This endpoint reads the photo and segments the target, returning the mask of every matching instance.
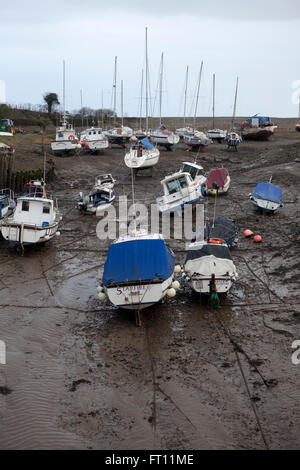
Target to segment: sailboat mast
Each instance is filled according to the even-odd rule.
[[[159,122],[161,126],[162,123],[162,94],[163,76],[163,52],[161,55],[160,78],[160,118]]]
[[[196,102],[195,107],[194,118],[194,122],[193,124],[195,130],[196,124],[196,120],[198,105],[200,91],[200,87],[202,74],[203,64],[203,60],[201,63],[199,74],[198,84],[197,89]]]
[[[65,60],[63,60],[63,120],[65,124],[66,115],[66,111],[65,96]]]
[[[148,43],[147,30],[147,26],[145,29],[145,40],[146,58],[146,131],[148,131],[149,124],[148,109],[148,77]]]
[[[186,119],[186,112],[187,96],[188,79],[189,67],[190,66],[187,66],[186,71],[185,89],[185,93],[184,106],[184,121],[183,121],[185,125]]]
[[[232,131],[235,127],[234,124],[236,113],[237,96],[238,90],[238,78],[237,76],[236,85],[235,95],[234,104],[233,114],[232,123]]]
[[[142,116],[143,100],[143,87],[144,73],[144,69],[142,69],[141,87],[140,92],[140,124],[139,126],[141,130],[142,128]]]
[[[114,105],[113,109],[114,115],[114,128],[116,125],[116,95],[117,77],[117,56],[115,56],[115,60],[114,75],[114,81],[113,85],[114,93]]]
[[[81,108],[81,115],[82,127],[84,127],[83,118],[83,97],[82,88],[80,91]]]
[[[104,116],[103,101],[103,91],[102,89],[101,98],[102,98],[101,100],[102,116],[102,130],[104,126]]]
[[[123,80],[121,80],[121,124],[123,128]]]
[[[213,74],[213,130],[215,127],[215,74]]]

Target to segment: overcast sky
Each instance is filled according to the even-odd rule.
[[[137,115],[139,111],[141,72],[145,64],[145,27],[148,26],[149,59],[151,88],[153,97],[156,91],[160,57],[164,51],[163,115],[182,115],[185,73],[187,64],[190,69],[187,110],[191,110],[201,59],[204,63],[198,114],[206,116],[212,114],[212,74],[216,73],[216,115],[232,115],[236,76],[239,75],[237,114],[245,116],[257,113],[281,117],[298,116],[298,105],[294,103],[297,92],[295,81],[300,80],[299,42],[300,20],[300,2],[296,0],[249,0],[245,2],[230,0],[203,1],[199,0],[152,0],[148,2],[141,0],[15,0],[11,2],[0,0],[1,61],[0,78],[6,85],[6,100],[10,103],[41,103],[44,92],[49,91],[57,92],[62,100],[62,60],[66,60],[66,103],[69,110],[80,109],[80,89],[83,89],[83,105],[95,108],[101,107],[101,93],[103,89],[105,107],[111,107],[114,57],[118,57],[118,110],[120,114],[120,80],[124,80],[124,112],[130,115]]]

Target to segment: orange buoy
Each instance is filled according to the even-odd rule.
[[[262,237],[259,235],[255,235],[253,239],[253,240],[255,243],[259,243],[262,242]]]
[[[245,238],[253,236],[254,234],[251,230],[247,229],[244,231],[244,237],[247,237]]]

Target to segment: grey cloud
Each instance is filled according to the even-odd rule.
[[[147,17],[172,17],[182,15],[198,16],[199,18],[212,17],[219,19],[254,21],[291,20],[300,18],[300,2],[296,0],[251,0],[242,2],[234,0],[190,0],[186,2],[179,0],[153,0],[149,1],[139,0],[50,0],[43,1],[37,0],[16,0],[10,4],[1,5],[4,0],[0,0],[1,13],[0,22],[4,24],[10,22],[27,24],[36,23],[54,23],[77,17],[86,18],[97,17],[101,19],[102,14],[115,12],[116,13],[139,14],[144,16],[144,21],[147,22]]]

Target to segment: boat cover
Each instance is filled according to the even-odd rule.
[[[210,189],[215,189],[214,187],[214,183],[216,183],[218,187],[219,188],[223,188],[224,185],[228,176],[228,171],[224,168],[220,168],[218,169],[213,169],[209,172],[207,184],[207,188]]]
[[[152,150],[154,147],[150,142],[147,137],[143,139],[142,138],[141,142],[146,149]]]
[[[198,248],[200,249],[192,249],[187,252],[186,262],[190,260],[198,259],[202,257],[210,256],[211,255],[217,258],[232,260],[232,259],[229,248],[226,246],[219,245],[213,244],[205,244],[202,246]]]
[[[205,230],[205,237],[206,239],[209,231],[209,238],[219,238],[224,239],[226,243],[236,238],[238,233],[239,229],[233,220],[225,216],[220,216],[214,221],[209,221]]]
[[[174,256],[168,249],[165,244],[164,240],[157,239],[153,240],[140,240],[128,241],[111,245],[109,249],[107,258],[104,269],[103,280],[103,284],[106,286],[110,284],[119,284],[127,282],[138,281],[164,280],[170,277],[174,270],[175,261]]]
[[[263,183],[259,182],[256,186],[252,194],[255,198],[262,199],[278,203],[282,203],[282,189],[276,186],[271,183]]]

